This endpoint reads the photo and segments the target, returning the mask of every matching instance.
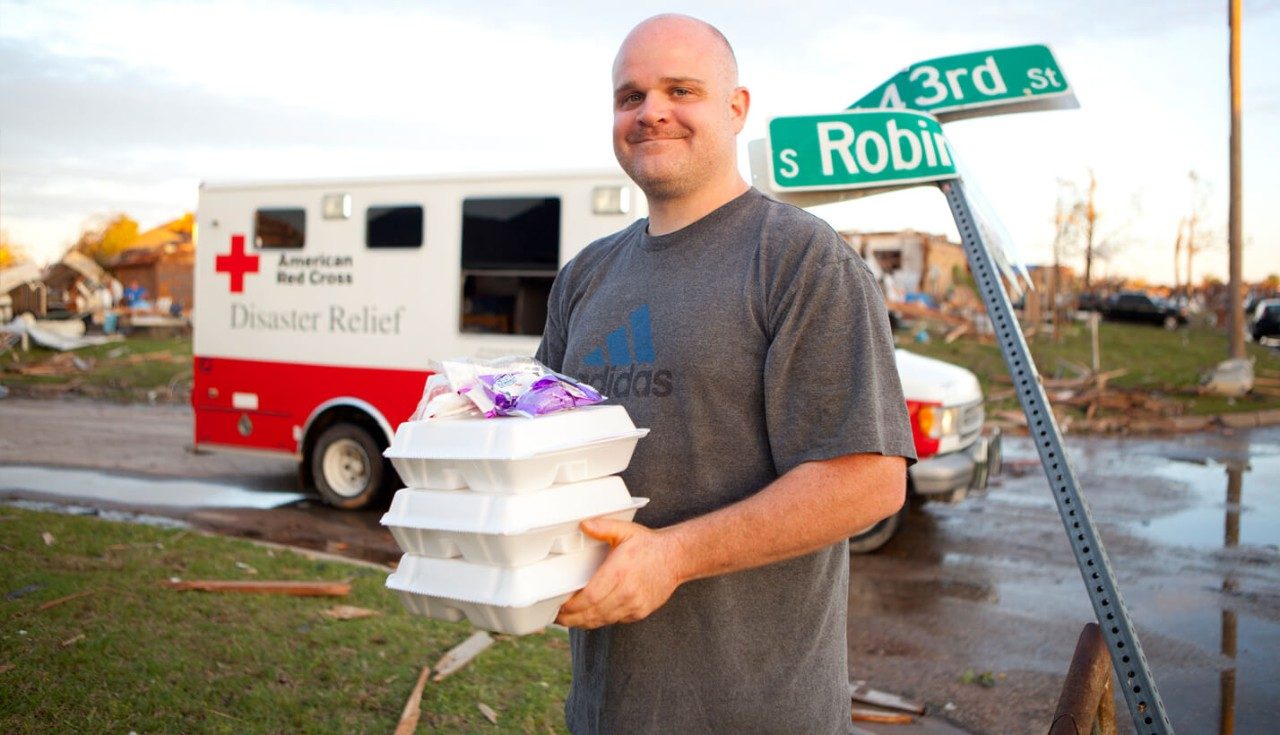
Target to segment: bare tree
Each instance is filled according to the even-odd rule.
[[[1190,182],[1190,201],[1188,214],[1182,219],[1179,236],[1182,243],[1182,250],[1185,257],[1185,278],[1186,290],[1185,294],[1189,297],[1194,285],[1194,272],[1193,267],[1195,256],[1214,245],[1212,233],[1206,226],[1206,213],[1209,195],[1209,186],[1193,169],[1188,175]]]
[[[1060,200],[1055,219],[1059,228],[1055,241],[1055,248],[1061,247],[1062,255],[1082,254],[1084,259],[1083,290],[1089,293],[1094,285],[1095,267],[1099,262],[1108,262],[1129,244],[1127,232],[1133,218],[1133,213],[1139,211],[1140,203],[1134,198],[1129,219],[1114,227],[1103,231],[1099,224],[1104,218],[1097,205],[1098,182],[1094,170],[1090,169],[1087,188],[1068,181],[1059,180]]]
[[[1093,169],[1089,168],[1089,184],[1087,192],[1087,199],[1082,202],[1082,209],[1085,257],[1084,284],[1086,290],[1090,288],[1092,281],[1092,268],[1095,255],[1095,233],[1098,216],[1096,205],[1096,197],[1097,181]]]
[[[1058,196],[1055,205],[1053,251],[1053,269],[1049,280],[1050,300],[1052,307],[1053,341],[1060,342],[1060,326],[1061,316],[1058,304],[1061,285],[1059,281],[1062,267],[1062,261],[1080,234],[1082,217],[1077,190],[1073,182],[1063,179],[1058,179]]]

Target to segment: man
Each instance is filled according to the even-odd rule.
[[[626,38],[613,65],[615,153],[623,168],[647,195],[650,217],[585,248],[559,275],[550,296],[547,328],[537,356],[551,367],[603,387],[651,434],[640,443],[624,478],[633,494],[652,498],[633,523],[600,520],[583,523],[584,531],[614,547],[590,583],[565,603],[557,620],[571,629],[574,681],[566,705],[566,721],[573,732],[847,732],[849,725],[846,650],[848,557],[844,539],[899,510],[904,499],[906,463],[914,453],[883,303],[868,269],[824,222],[751,189],[737,171],[736,140],[749,110],[749,91],[737,84],[736,60],[720,31],[690,17],[666,15],[644,21]]]

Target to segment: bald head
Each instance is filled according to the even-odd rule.
[[[737,64],[727,40],[717,29],[702,21],[682,15],[660,15],[641,22],[629,33],[619,50],[613,66],[614,125],[613,130],[615,153],[623,168],[646,194],[650,207],[650,232],[666,223],[692,221],[683,216],[692,212],[707,213],[707,205],[720,205],[747,188],[736,166],[736,137],[744,125],[749,105],[749,92],[737,84]],[[678,211],[685,214],[668,218],[662,215]]]
[[[628,50],[651,43],[691,45],[710,55],[718,72],[722,75],[720,80],[730,89],[738,87],[738,67],[735,54],[729,42],[720,30],[705,21],[681,14],[661,14],[649,18],[636,25],[624,40],[615,59],[613,70],[615,86],[618,82],[619,68]]]

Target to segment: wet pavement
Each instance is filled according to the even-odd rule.
[[[1184,733],[1268,733],[1280,715],[1280,427],[1249,432],[1197,434],[1166,439],[1068,438],[1068,451],[1175,728]],[[1006,443],[1007,471],[986,494],[958,504],[913,507],[902,532],[879,554],[851,558],[849,643],[852,678],[929,704],[930,712],[975,733],[1045,733],[1080,629],[1094,617],[1031,442],[1012,436]],[[125,485],[201,478],[216,491],[231,486],[269,502],[276,493],[297,493],[290,460],[188,452],[189,410],[13,401],[0,403],[0,498],[37,498],[30,487],[15,493],[2,479],[19,464],[66,468],[63,483],[81,468],[100,467]],[[381,509],[355,513],[331,511],[308,499],[273,509],[145,507],[144,512],[227,533],[333,551],[385,563],[399,557],[394,541],[378,524]],[[128,421],[145,440],[124,446],[99,441],[105,426]],[[52,447],[41,423],[53,422],[64,442]],[[1116,701],[1122,732],[1131,731],[1124,701]],[[873,732],[907,732],[892,726],[866,726]],[[23,433],[12,432],[14,416],[23,418]]]
[[[1280,429],[1230,434],[1205,434],[1158,440],[1069,438],[1068,453],[1115,571],[1169,715],[1179,732],[1272,733],[1280,713],[1280,478]],[[1031,442],[1013,437],[1005,447],[1010,470],[986,496],[955,505],[914,508],[904,532],[879,555],[854,559],[850,633],[851,665],[860,677],[950,710],[950,719],[979,732],[1044,732],[1081,627],[1094,617]],[[1116,700],[1123,731],[1130,730],[1124,700]],[[973,683],[988,672],[990,688]]]
[[[181,508],[250,508],[267,509],[304,500],[306,496],[300,493],[253,490],[229,484],[180,478],[155,478],[109,474],[92,470],[80,470],[64,468],[48,468],[25,465],[0,465],[0,489],[49,495],[77,501],[103,501],[134,506],[163,506]]]

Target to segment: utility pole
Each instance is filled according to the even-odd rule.
[[[1243,358],[1245,354],[1243,337],[1242,288],[1242,239],[1241,104],[1241,46],[1242,0],[1229,0],[1230,49],[1229,54],[1231,124],[1230,131],[1229,258],[1228,312],[1229,358]]]

